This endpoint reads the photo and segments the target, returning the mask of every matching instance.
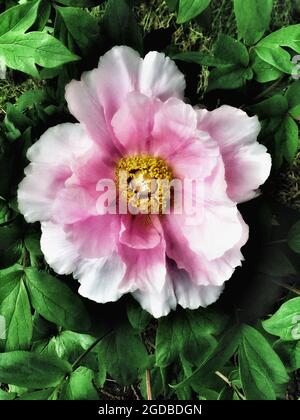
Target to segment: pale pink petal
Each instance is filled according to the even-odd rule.
[[[162,230],[161,225],[157,216],[153,215],[145,215],[139,214],[134,216],[129,214],[122,216],[120,236],[120,242],[125,245],[131,248],[140,249],[145,249],[154,248],[159,245],[162,239]]]
[[[178,178],[187,178],[196,179],[208,176],[217,163],[220,153],[217,143],[213,141],[207,133],[197,130],[197,112],[190,106],[173,97],[156,109],[152,134],[152,140],[150,146],[150,153],[166,159],[173,170],[174,176]]]
[[[90,195],[86,188],[81,187],[77,186],[72,186],[74,187],[63,188],[58,192],[54,200],[52,209],[53,213],[52,220],[57,223],[66,224],[71,224],[87,218],[90,216],[94,216],[98,215],[96,204],[96,199],[95,195]]]
[[[116,215],[107,214],[103,215],[97,216],[92,216],[84,220],[65,226],[65,230],[69,241],[73,242],[79,254],[85,258],[97,258],[106,257],[112,254],[116,250],[116,246],[118,239],[120,227],[120,223],[119,219]]]
[[[33,162],[26,168],[25,173],[26,176],[19,186],[18,195],[19,208],[28,222],[43,221],[49,220],[53,213],[53,208],[54,200],[58,192],[63,188],[64,184],[72,174],[72,164],[86,154],[89,149],[94,145],[83,128],[78,124],[72,124],[66,123],[48,129],[35,144],[28,149],[27,156],[29,160]]]
[[[140,304],[143,309],[150,313],[153,317],[158,318],[168,315],[169,312],[176,309],[177,301],[174,291],[173,283],[169,279],[165,281],[162,289],[159,292],[152,288],[149,288],[149,290],[137,290],[133,292],[133,296]]]
[[[45,221],[50,220],[53,214],[53,208],[54,200],[57,194],[63,187],[66,180],[71,174],[71,170],[66,166],[57,166],[41,163],[31,163],[25,170],[25,177],[19,185],[18,192],[18,204],[20,212],[23,214],[26,221],[32,223],[38,221]]]
[[[166,265],[165,244],[163,240],[159,245],[154,248],[144,249],[136,249],[120,244],[119,249],[119,253],[126,266],[126,273],[123,282],[126,284],[130,284],[135,287],[135,288],[145,292],[154,292],[160,293],[165,283],[166,277]]]
[[[185,80],[183,75],[177,67],[174,61],[167,57],[162,53],[151,51],[145,57],[141,65],[139,81],[139,86],[140,92],[150,97],[156,97],[164,101],[172,97],[183,99],[185,87]]]
[[[223,106],[211,112],[204,110],[198,110],[198,128],[208,132],[212,138],[218,142],[224,160],[226,172],[226,180],[228,184],[228,194],[233,201],[238,202],[246,201],[252,198],[257,194],[257,190],[266,180],[270,174],[271,164],[271,158],[264,146],[257,143],[257,138],[261,128],[257,117],[249,117],[244,111],[228,106]]]
[[[92,141],[85,130],[80,124],[65,123],[50,128],[41,136],[39,140],[30,147],[27,152],[27,157],[31,162],[47,164],[67,166],[71,167],[72,163],[87,153],[93,145]]]
[[[189,276],[184,270],[174,269],[169,273],[170,277],[170,281],[172,281],[177,302],[181,306],[186,309],[196,310],[200,307],[206,307],[211,304],[218,300],[220,295],[224,289],[224,286],[219,286],[209,285],[205,286],[196,284],[191,280]]]
[[[209,260],[213,260],[223,256],[225,252],[231,249],[240,240],[242,233],[242,226],[239,217],[239,213],[236,205],[226,197],[226,184],[224,181],[224,167],[220,160],[212,174],[204,180],[199,200],[192,214],[186,215],[185,213],[181,218],[181,223],[183,234],[187,239],[190,247],[194,252],[204,256]]]
[[[112,124],[115,134],[118,139],[124,146],[127,154],[144,154],[148,152],[149,148],[148,144],[150,140],[150,136],[152,131],[155,108],[157,106],[157,102],[139,93],[135,92],[128,95],[125,101],[112,119]]]
[[[93,259],[86,259],[81,262],[76,270],[74,270],[74,276],[81,284],[79,290],[79,294],[93,301],[100,303],[114,302],[120,298],[123,294],[131,291],[132,290],[120,286],[125,272],[125,265],[117,254],[113,253],[112,255],[105,257]]]
[[[192,250],[184,231],[182,219],[174,216],[166,217],[163,223],[164,233],[167,246],[166,252],[169,258],[175,261],[178,268],[188,273],[191,281],[198,285],[205,286],[211,285],[216,286],[220,286],[231,277],[236,267],[240,266],[243,259],[241,248],[248,240],[248,227],[244,222],[239,213],[238,217],[242,230],[241,236],[237,243],[232,248],[228,250],[221,256],[210,261],[203,253],[197,253]]]
[[[75,270],[80,260],[79,255],[73,243],[67,239],[65,232],[62,225],[57,224],[50,222],[43,222],[41,225],[42,232],[41,239],[41,249],[45,257],[46,262],[59,274],[70,274]]]

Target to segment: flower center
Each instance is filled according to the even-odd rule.
[[[169,184],[173,177],[172,171],[163,159],[146,155],[136,155],[123,158],[118,162],[116,169],[116,176],[119,193],[119,198],[127,203],[131,212],[138,213],[162,213],[170,204],[170,188]]]

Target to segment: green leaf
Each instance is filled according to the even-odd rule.
[[[237,89],[245,85],[247,80],[251,80],[253,76],[253,71],[249,68],[238,68],[235,66],[230,65],[214,69],[210,72],[209,83],[207,91],[210,91],[218,89]]]
[[[277,94],[251,107],[251,110],[262,118],[267,118],[280,116],[285,115],[288,111],[288,103],[285,97],[281,95]]]
[[[93,384],[94,376],[94,371],[84,367],[80,367],[74,371],[70,376],[67,382],[60,398],[64,400],[99,400],[98,394]]]
[[[228,64],[233,64],[241,66],[247,67],[249,63],[249,54],[246,47],[240,42],[229,36],[224,34],[220,34],[214,46],[214,56]]]
[[[33,389],[53,387],[59,384],[63,377],[71,372],[71,365],[67,362],[54,357],[48,357],[29,352],[21,351],[12,351],[14,352],[0,353],[0,382]]]
[[[282,75],[283,73],[279,70],[273,66],[269,64],[260,58],[253,50],[252,57],[252,70],[254,71],[256,79],[259,83],[266,83],[279,79]]]
[[[300,24],[290,25],[292,26],[285,27],[277,31],[272,33],[260,41],[258,45],[271,47],[278,46],[286,47],[290,48],[300,54]]]
[[[211,355],[189,376],[181,382],[171,387],[177,390],[182,387],[186,386],[190,384],[199,384],[199,381],[203,382],[207,377],[216,371],[222,368],[235,352],[238,346],[240,335],[240,327],[233,327],[227,331],[219,338],[217,346]]]
[[[260,46],[255,47],[255,51],[260,58],[267,63],[282,72],[289,74],[291,74],[293,66],[291,62],[291,58],[289,53],[279,46],[262,46],[258,45]]]
[[[225,62],[218,57],[214,57],[213,55],[207,53],[192,51],[194,52],[182,52],[170,55],[172,59],[177,60],[188,62],[210,67],[211,66],[217,66],[226,64],[226,62]]]
[[[292,107],[289,111],[289,113],[292,117],[294,119],[297,121],[300,121],[300,104],[298,105],[296,105],[293,109]]]
[[[240,374],[244,392],[248,400],[276,400],[275,384],[283,384],[288,382],[288,376],[285,368],[279,357],[275,352],[267,341],[257,330],[252,327],[245,325],[242,330],[242,334],[239,349],[239,356]]]
[[[211,322],[200,313],[188,311],[181,311],[181,312],[170,315],[159,320],[159,323],[156,338],[156,365],[162,368],[166,367],[172,363],[177,361],[182,357],[195,365],[201,364],[213,350],[216,346],[216,340],[212,335],[213,327]]]
[[[46,272],[40,272],[33,268],[28,268],[25,270],[26,276],[26,284],[29,290],[32,304],[39,314],[40,314],[47,320],[65,328],[76,331],[86,331],[90,326],[89,317],[79,297],[75,294],[64,284]]]
[[[148,355],[144,345],[140,337],[134,329],[128,323],[120,323],[116,328],[114,332],[102,340],[99,345],[99,364],[104,363],[106,369],[110,376],[114,379],[121,385],[129,385],[134,383],[137,379],[140,371],[144,371],[146,369],[148,362]]]
[[[8,67],[27,73],[34,77],[38,77],[37,64],[46,68],[54,68],[66,63],[74,61],[79,59],[79,57],[69,51],[62,43],[52,36],[46,33],[40,32],[31,32],[24,35],[11,33],[6,34],[0,38],[0,55]]]
[[[284,121],[283,127],[285,139],[284,156],[289,163],[293,162],[295,158],[299,148],[299,129],[297,124],[292,117],[287,117]]]
[[[17,396],[17,394],[13,392],[6,392],[1,389],[0,390],[0,401],[3,400],[14,400]]]
[[[50,388],[48,389],[31,392],[27,392],[21,395],[18,399],[19,400],[48,400],[54,392],[55,389],[54,388]]]
[[[296,297],[285,302],[273,316],[267,320],[263,321],[263,326],[266,331],[271,334],[279,337],[283,340],[288,341],[300,339],[300,297]]]
[[[79,47],[83,52],[87,49],[91,47],[96,42],[99,35],[99,27],[97,19],[90,14],[84,11],[74,7],[56,7],[57,11],[61,16],[69,32]]]
[[[179,0],[165,0],[168,7],[171,11],[175,11],[176,10],[178,6]]]
[[[269,28],[273,4],[273,0],[266,0],[262,2],[261,0],[234,0],[234,10],[236,18],[237,23],[238,33],[239,39],[243,39],[247,45],[253,45],[260,40],[268,28]]]
[[[288,89],[285,95],[288,101],[290,108],[293,108],[300,104],[300,80],[291,84],[291,85]]]
[[[300,253],[300,221],[297,222],[297,223],[293,225],[288,234],[288,244],[293,251],[297,253]]]
[[[0,15],[0,37],[6,34],[11,33],[18,34],[22,34],[32,26],[35,21],[37,16],[37,11],[39,6],[40,0],[36,1],[33,1],[26,4],[19,5],[10,8]]]
[[[211,1],[212,0],[179,0],[179,7],[178,12],[177,23],[182,24],[194,18],[203,12],[209,5]]]
[[[32,319],[31,308],[26,289],[22,279],[23,273],[20,269],[12,271],[5,275],[0,273],[0,315],[4,316],[6,325],[6,336],[5,347],[6,351],[17,350],[25,350],[29,348],[31,340],[33,328]]]
[[[103,3],[104,0],[100,1],[102,0],[57,0],[57,4],[58,3],[68,6],[80,7],[85,8],[90,7],[94,7],[99,5],[99,3]]]
[[[128,319],[133,328],[140,332],[142,332],[146,329],[148,325],[151,320],[151,315],[147,312],[142,309],[140,305],[133,300],[132,300],[128,303],[127,308],[127,313]]]
[[[113,45],[127,45],[142,53],[143,50],[143,41],[141,29],[138,24],[131,8],[125,0],[109,0],[105,12],[103,23],[103,29]]]
[[[21,241],[22,237],[22,233],[19,228],[17,224],[11,224],[6,226],[0,227],[0,268],[3,268],[11,266],[17,262],[21,257],[22,247],[22,243]]]
[[[273,347],[274,349],[280,357],[288,371],[289,372],[293,372],[300,369],[300,340],[284,341],[279,339],[279,340],[275,342]]]

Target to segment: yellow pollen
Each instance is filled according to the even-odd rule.
[[[138,213],[162,213],[170,204],[170,191],[169,184],[173,177],[172,171],[165,161],[161,158],[145,155],[136,155],[120,159],[116,167],[116,176],[119,193],[119,198],[127,202],[130,207]]]

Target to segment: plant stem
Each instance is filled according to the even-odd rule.
[[[254,98],[253,97],[253,102],[257,102],[259,100],[263,98],[275,89],[282,81],[285,76],[282,76],[266,89],[259,94]]]
[[[147,400],[152,400],[152,395],[151,382],[151,378],[150,371],[148,368],[146,371],[146,382],[147,396]]]
[[[241,400],[246,400],[245,396],[240,392],[234,384],[224,375],[221,372],[217,371],[214,373],[225,382],[228,386],[234,390]]]
[[[77,368],[79,364],[86,355],[103,339],[107,336],[112,333],[113,329],[111,329],[102,336],[100,337],[87,348],[75,361],[72,365],[73,372],[76,368]]]

